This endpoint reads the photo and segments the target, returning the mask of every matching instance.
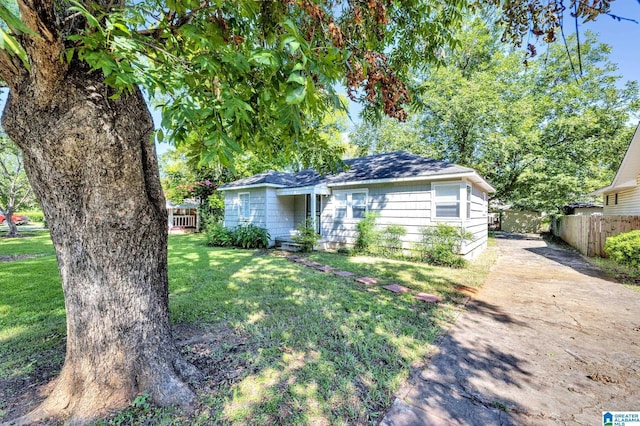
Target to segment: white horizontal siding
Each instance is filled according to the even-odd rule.
[[[404,226],[407,232],[403,240],[407,243],[418,241],[420,237],[420,228],[429,224],[431,202],[430,197],[430,186],[427,182],[423,184],[389,184],[362,186],[351,186],[340,190],[368,189],[367,208],[369,212],[375,213],[379,216],[376,222],[377,229],[381,230],[392,224]],[[357,233],[357,224],[360,219],[335,218],[335,197],[331,196],[327,200],[322,216],[323,236],[330,241],[350,244],[354,244]]]
[[[271,236],[271,242],[273,243],[276,237],[289,235],[296,225],[294,219],[294,197],[290,196],[276,196],[277,189],[271,188],[266,188],[266,227]]]
[[[366,187],[368,191],[368,211],[377,214],[376,227],[380,232],[390,225],[402,225],[407,233],[402,237],[404,249],[414,249],[416,244],[422,239],[422,230],[428,226],[434,226],[439,222],[452,226],[462,227],[473,233],[473,240],[462,247],[462,254],[468,257],[486,247],[487,239],[487,203],[484,193],[477,188],[472,187],[471,198],[471,219],[466,219],[466,188],[463,184],[465,197],[461,201],[462,214],[465,219],[443,220],[433,221],[431,216],[432,198],[432,186],[428,183],[417,184],[371,185]],[[357,227],[358,219],[334,218],[334,203],[335,199],[332,195],[327,200],[322,216],[323,234],[329,241],[347,244],[354,244],[357,234]],[[365,187],[351,186],[343,189],[356,190]]]
[[[294,228],[306,220],[306,195],[293,195],[294,203],[294,224],[293,228]]]
[[[481,251],[485,249],[487,245],[488,235],[487,219],[481,217],[465,221],[465,230],[469,232],[473,235],[472,240],[468,242],[461,247],[460,254],[468,258],[472,258],[478,255]]]
[[[629,189],[618,191],[618,205],[615,204],[615,196],[616,192],[611,192],[604,195],[603,200],[604,207],[603,212],[604,215],[640,215],[640,184],[637,186]],[[609,205],[606,205],[606,196],[609,195]]]
[[[266,187],[256,189],[225,191],[225,197],[224,226],[228,228],[232,228],[240,224],[239,215],[239,193],[250,193],[250,217],[245,223],[251,223],[260,227],[266,228]]]

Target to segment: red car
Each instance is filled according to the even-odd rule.
[[[19,215],[14,214],[13,216],[12,214],[12,221],[17,225],[21,225],[29,222],[30,220],[27,216]],[[6,217],[4,214],[0,214],[0,224],[6,224],[5,221]]]

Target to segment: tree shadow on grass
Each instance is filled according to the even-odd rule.
[[[233,332],[228,342],[242,340],[241,344],[205,346],[192,352],[201,343],[195,342],[184,347],[194,363],[204,369],[208,379],[199,399],[208,407],[205,421],[241,424],[328,424],[335,423],[366,424],[378,422],[393,399],[394,392],[409,375],[411,365],[421,361],[436,338],[443,333],[442,307],[420,302],[407,295],[397,295],[355,283],[350,279],[334,277],[274,256],[252,257],[234,265],[228,276],[218,282],[191,282],[193,291],[174,296],[173,304],[185,306],[201,292],[207,293],[206,304],[190,305],[191,318],[210,318],[214,328],[222,324]],[[427,269],[412,271],[413,279],[436,283],[444,291],[463,284],[430,274]],[[217,316],[207,316],[215,311]]]
[[[276,256],[255,256],[253,251],[213,249],[191,244],[189,239],[170,242],[169,266],[172,320],[177,323],[174,333],[185,356],[201,369],[207,377],[198,390],[200,404],[192,416],[170,412],[172,424],[209,424],[213,423],[264,424],[337,423],[366,424],[378,422],[393,399],[394,392],[409,375],[411,365],[422,360],[435,340],[443,333],[443,313],[447,308],[419,302],[407,295],[396,295],[357,284],[351,280],[325,275]],[[437,283],[443,290],[462,283],[415,269],[412,279]],[[145,412],[143,420],[133,408],[134,422],[161,422],[167,414],[166,410]],[[197,329],[187,339],[184,327]]]

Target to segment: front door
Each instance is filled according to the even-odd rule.
[[[315,195],[315,210],[314,214],[315,218],[315,230],[317,234],[321,235],[321,207],[322,197],[319,195]],[[306,218],[311,218],[312,216],[311,198],[312,194],[306,194],[305,198],[306,210]]]
[[[316,199],[315,208],[315,221],[316,233],[320,235],[321,235],[321,209],[322,197],[319,195],[315,195]]]

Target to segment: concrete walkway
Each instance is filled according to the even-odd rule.
[[[467,308],[452,327],[423,371],[418,372],[400,392],[380,425],[538,425],[561,424],[602,425],[602,411],[640,411],[640,293],[610,280],[576,254],[548,244],[541,239],[507,238],[498,240],[499,258],[481,291],[468,303]]]

